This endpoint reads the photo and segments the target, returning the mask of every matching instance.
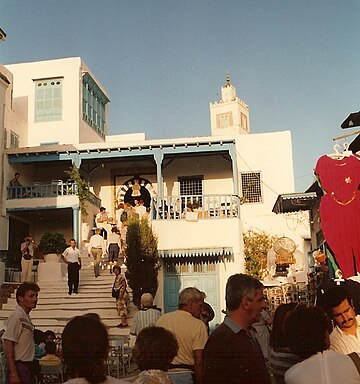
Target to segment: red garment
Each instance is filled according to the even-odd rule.
[[[355,275],[356,271],[360,272],[360,192],[358,188],[360,181],[360,161],[355,156],[351,156],[338,160],[325,155],[319,158],[314,172],[319,176],[321,186],[326,194],[321,198],[320,209],[320,214],[321,224],[324,236],[331,249],[334,253],[336,260],[345,278]],[[356,268],[354,268],[354,258]]]

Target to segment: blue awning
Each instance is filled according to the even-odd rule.
[[[212,247],[210,248],[202,248],[182,249],[162,250],[158,250],[158,254],[159,258],[164,259],[164,263],[187,263],[210,262],[221,262],[227,259],[232,259],[233,255],[233,247]]]

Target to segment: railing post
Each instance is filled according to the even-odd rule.
[[[76,241],[77,246],[79,247],[79,206],[74,206],[73,208],[72,206],[73,214],[73,232],[74,238]]]

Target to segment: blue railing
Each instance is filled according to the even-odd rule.
[[[9,187],[7,188],[8,194],[8,199],[38,198],[51,197],[69,195],[77,195],[77,184],[69,182],[65,183],[59,182],[54,182],[50,184],[36,183],[30,186],[21,186]]]
[[[78,187],[76,183],[70,182],[64,182],[60,181],[55,181],[49,184],[41,183],[36,183],[30,186],[23,186],[7,187],[7,198],[11,199],[44,198],[62,196],[78,195]],[[101,206],[101,200],[97,196],[90,192],[89,193],[88,200],[96,206],[100,208]]]
[[[213,194],[211,195],[187,195],[158,197],[153,199],[153,218],[157,219],[176,220],[181,220],[196,221],[200,219],[211,219],[234,218],[240,218],[240,198],[236,195],[225,195]]]

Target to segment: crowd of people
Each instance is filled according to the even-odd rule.
[[[293,303],[282,304],[277,307],[273,317],[269,315],[261,281],[244,274],[236,274],[229,277],[225,288],[226,315],[222,323],[209,333],[209,318],[214,318],[214,312],[204,304],[205,293],[194,287],[185,288],[179,294],[177,311],[164,314],[154,303],[153,296],[149,293],[142,294],[140,308],[134,317],[130,332],[136,338],[133,356],[140,372],[136,376],[120,379],[109,377],[106,364],[109,350],[109,338],[107,329],[97,314],[89,314],[75,317],[65,326],[62,336],[61,357],[57,352],[54,333],[50,331],[44,333],[35,329],[28,314],[36,307],[39,289],[36,283],[26,281],[20,285],[16,293],[17,306],[7,321],[2,338],[8,369],[8,383],[13,384],[31,384],[41,365],[64,365],[68,384],[164,383],[187,384],[237,383],[256,384],[311,384],[360,383],[360,316],[356,316],[350,293],[342,286],[333,286],[318,296],[316,305]],[[126,283],[121,276],[119,267],[115,265],[113,269],[115,277],[114,290],[126,292]],[[265,325],[271,327],[270,342],[257,330]],[[125,314],[121,324],[128,326]],[[124,301],[118,307],[125,311]]]

